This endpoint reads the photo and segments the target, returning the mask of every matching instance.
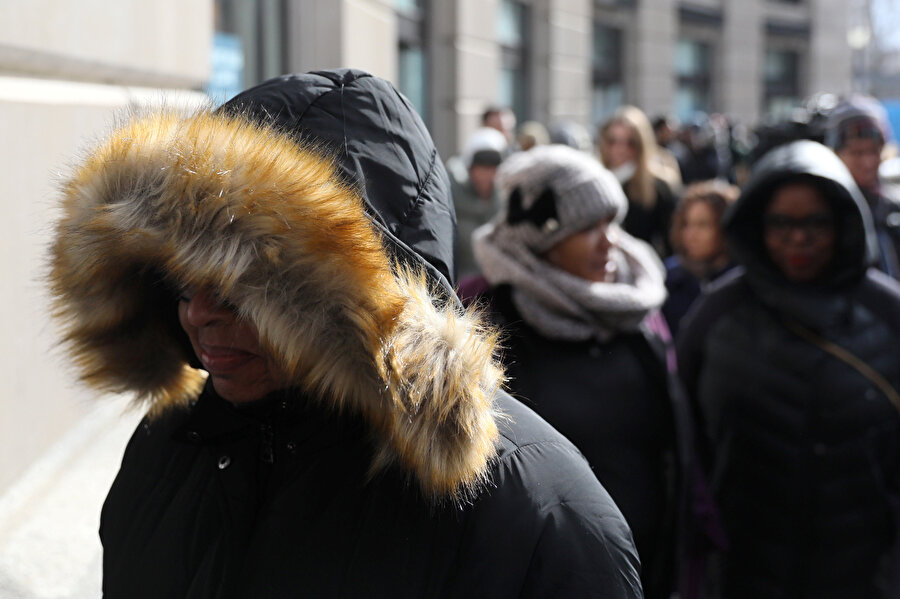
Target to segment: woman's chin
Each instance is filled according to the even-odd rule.
[[[272,386],[260,383],[256,381],[241,381],[230,378],[211,375],[212,384],[217,394],[222,398],[232,403],[243,403],[255,401],[261,399],[276,389]]]

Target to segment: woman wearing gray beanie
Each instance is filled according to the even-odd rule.
[[[549,145],[514,154],[499,168],[498,182],[505,206],[499,215],[474,233],[473,246],[483,276],[464,280],[459,289],[464,301],[485,303],[494,322],[503,328],[506,338],[504,357],[511,391],[577,445],[621,510],[632,529],[642,564],[642,580],[647,598],[667,597],[675,590],[684,551],[677,541],[682,540],[686,509],[684,477],[691,453],[688,411],[672,374],[667,331],[658,311],[665,298],[664,270],[652,247],[624,232],[620,226],[627,209],[627,200],[616,178],[590,155],[561,145]]]

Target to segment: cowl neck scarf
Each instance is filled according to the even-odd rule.
[[[514,236],[505,234],[505,227],[490,223],[476,230],[473,236],[474,249],[484,276],[491,285],[509,284],[512,288],[512,301],[526,323],[548,338],[573,341],[595,339],[604,343],[620,332],[636,330],[651,311],[659,308],[665,299],[664,268],[650,246],[618,229],[616,247],[610,251],[616,266],[616,277],[614,282],[593,282],[575,276],[552,265],[516,241]]]

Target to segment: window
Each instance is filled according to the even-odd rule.
[[[623,104],[624,100],[622,73],[622,30],[594,22],[593,32],[593,51],[592,58],[593,80],[592,103],[592,122],[601,124],[618,107]]]
[[[397,85],[399,89],[410,101],[425,121],[427,118],[427,71],[428,67],[425,48],[425,0],[394,0],[398,23],[398,76]]]
[[[241,39],[237,35],[216,31],[214,35],[211,56],[211,64],[210,76],[205,92],[216,105],[221,104],[238,94],[243,88],[243,75],[244,57]]]
[[[789,114],[792,109],[800,104],[799,73],[799,56],[797,52],[789,50],[768,50],[765,56],[764,79],[764,94],[763,105],[766,112],[778,118]]]
[[[502,0],[499,9],[497,24],[497,39],[501,49],[501,66],[498,79],[497,102],[512,109],[519,121],[527,120],[529,115],[527,69],[528,58],[524,41],[527,36],[526,29],[529,22],[529,6],[521,0]]]
[[[285,49],[287,45],[284,28],[286,21],[286,0],[215,0],[216,35],[214,41],[212,83],[218,80],[239,81],[239,88],[244,89],[264,80],[284,73],[286,64]],[[221,101],[229,98],[213,98]]]
[[[678,117],[683,120],[689,120],[697,111],[709,112],[711,108],[711,76],[712,68],[711,47],[709,43],[691,39],[681,39],[677,43],[675,51],[675,70],[678,78],[675,96],[675,110]]]

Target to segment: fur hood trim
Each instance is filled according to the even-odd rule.
[[[201,390],[205,374],[191,367],[192,355],[177,321],[174,285],[209,286],[258,328],[261,342],[288,376],[290,384],[336,409],[360,413],[380,439],[373,470],[398,460],[430,496],[462,498],[483,480],[498,434],[492,397],[504,378],[494,359],[496,337],[473,312],[462,312],[450,302],[437,302],[423,273],[393,263],[356,190],[341,181],[330,158],[321,151],[242,118],[203,112],[188,116],[163,112],[134,118],[122,125],[80,164],[63,187],[63,215],[56,227],[49,280],[68,348],[84,381],[102,390],[134,393],[155,415],[190,402]]]

